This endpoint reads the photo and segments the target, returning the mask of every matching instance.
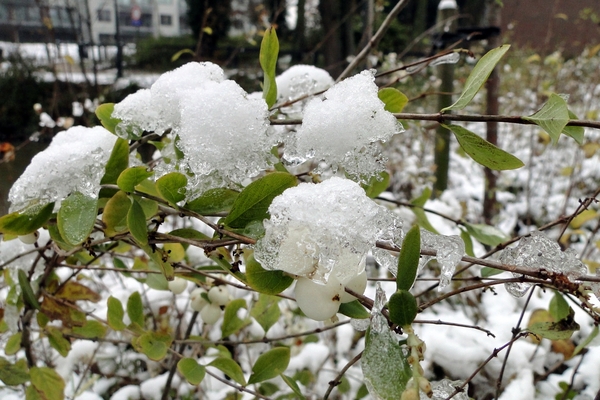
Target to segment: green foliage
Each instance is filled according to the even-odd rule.
[[[276,75],[277,60],[279,51],[279,43],[275,29],[272,26],[265,31],[261,45],[259,60],[264,74],[263,87],[263,96],[269,108],[274,105],[277,99],[277,87],[275,79]]]
[[[237,362],[232,359],[228,357],[218,357],[209,363],[208,366],[216,368],[224,373],[237,383],[243,386],[246,386],[246,381],[244,375],[240,366]]]
[[[5,384],[11,386],[19,385],[24,383],[30,380],[30,376],[27,367],[26,362],[23,358],[19,360],[13,364],[5,358],[0,357],[0,380]]]
[[[134,191],[136,186],[141,183],[148,178],[153,175],[153,171],[148,171],[146,167],[142,166],[135,166],[137,167],[132,167],[125,170],[120,174],[117,180],[117,186],[124,191],[129,193]]]
[[[458,100],[450,106],[442,109],[440,112],[444,112],[464,109],[471,101],[487,80],[496,65],[510,47],[509,45],[504,45],[490,51],[480,59],[468,77],[462,92]]]
[[[484,166],[494,170],[507,170],[520,168],[524,166],[523,162],[514,156],[504,151],[472,132],[458,125],[441,125],[453,132],[463,150],[475,161]]]
[[[483,244],[491,246],[496,246],[510,239],[502,232],[496,228],[492,226],[484,224],[471,224],[465,222],[464,225],[470,235]]]
[[[127,303],[127,313],[132,324],[137,324],[138,327],[143,328],[145,325],[145,319],[143,305],[140,293],[138,292],[133,292],[129,297]]]
[[[156,182],[156,187],[161,196],[168,201],[170,205],[177,207],[177,203],[185,199],[185,188],[187,184],[187,179],[185,175],[177,172],[171,172],[159,178]]]
[[[180,374],[192,385],[199,385],[204,378],[205,374],[205,367],[201,365],[195,360],[191,358],[183,358],[177,363],[177,368]]]
[[[239,192],[226,188],[218,188],[214,189],[211,189],[205,192],[199,197],[185,204],[185,208],[200,214],[203,215],[210,215],[219,213],[230,212],[231,209],[235,201],[239,194]]]
[[[393,88],[384,88],[379,90],[378,95],[379,98],[385,105],[384,109],[392,113],[401,113],[404,108],[409,101],[407,96],[403,93],[397,89]]]
[[[397,290],[403,290],[407,291],[411,289],[415,281],[420,259],[420,247],[421,243],[419,226],[413,226],[405,236],[398,260],[398,266],[396,284],[397,282]]]
[[[62,238],[70,245],[78,245],[88,238],[94,226],[97,215],[97,199],[83,194],[79,192],[72,192],[62,203],[57,218],[57,225]]]
[[[195,48],[195,40],[192,36],[172,37],[167,37],[163,36],[158,38],[149,37],[138,41],[136,44],[136,51],[134,61],[137,68],[147,70],[163,72],[180,66],[190,61],[190,57],[185,55],[180,56],[176,61],[172,59],[175,54],[179,52],[185,52]]]
[[[282,172],[273,172],[262,177],[248,185],[239,195],[236,199],[229,214],[224,220],[224,224],[233,228],[244,228],[252,222],[269,218],[268,212],[268,208],[274,198],[282,193],[287,189],[297,185],[297,181],[296,177],[288,173]]]
[[[225,308],[223,317],[222,332],[222,337],[227,337],[233,334],[237,333],[242,329],[250,324],[252,322],[248,319],[241,320],[237,315],[238,311],[242,308],[246,309],[247,307],[246,301],[243,299],[237,299],[229,302]]]
[[[25,235],[34,232],[45,224],[51,216],[54,207],[54,203],[48,203],[50,204],[32,206],[23,211],[11,213],[0,217],[0,233],[15,235]]]
[[[418,309],[415,297],[411,293],[406,290],[400,289],[390,297],[388,305],[390,320],[399,326],[405,326],[411,324],[417,315]]]
[[[275,295],[280,293],[287,288],[293,283],[294,279],[283,272],[278,270],[273,271],[264,269],[254,258],[252,255],[246,261],[246,277],[249,285],[258,292],[270,295]]]
[[[104,128],[114,134],[116,127],[122,120],[115,118],[111,117],[114,110],[114,103],[104,103],[97,107],[95,111],[96,116],[99,120]]]
[[[260,355],[252,367],[252,373],[247,384],[251,384],[265,381],[276,377],[285,371],[290,361],[290,349],[286,347],[276,347]]]
[[[523,119],[533,122],[546,131],[551,137],[553,143],[557,142],[559,138],[570,118],[566,102],[562,97],[553,93],[541,109],[529,117],[523,117]]]
[[[390,181],[390,174],[386,171],[384,171],[379,174],[375,176],[371,177],[368,183],[362,185],[362,186],[366,193],[369,198],[375,198],[385,191],[389,187]]]
[[[116,184],[118,178],[122,171],[128,167],[129,163],[129,146],[127,141],[121,138],[118,138],[112,151],[105,168],[105,173],[101,180],[101,184]],[[99,107],[106,106],[104,104]]]
[[[30,372],[31,385],[28,389],[37,397],[34,398],[40,398],[46,400],[64,400],[64,393],[65,383],[61,376],[52,368],[44,367],[31,367]]]
[[[369,318],[370,315],[368,311],[362,306],[358,300],[354,300],[354,301],[346,303],[342,303],[339,308],[338,313],[342,314],[354,319],[364,319]]]
[[[253,306],[250,312],[251,317],[255,319],[263,329],[266,334],[271,327],[278,321],[281,315],[280,309],[278,305],[279,299],[278,297],[261,293],[257,302]]]
[[[32,288],[29,280],[24,270],[18,270],[18,280],[20,285],[24,300],[27,305],[31,307],[39,310],[41,308],[39,303],[37,297]]]
[[[109,326],[113,329],[117,331],[123,330],[126,326],[123,321],[124,313],[123,307],[121,302],[117,299],[111,296],[110,296],[107,301],[108,310],[107,315],[107,321]]]

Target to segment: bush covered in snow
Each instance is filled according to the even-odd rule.
[[[282,398],[403,399],[489,398],[499,393],[503,399],[547,398],[557,395],[591,399],[600,389],[597,367],[600,353],[595,345],[600,319],[600,279],[589,272],[598,266],[597,219],[598,176],[588,174],[589,186],[569,189],[586,193],[574,207],[569,197],[557,221],[517,232],[524,202],[512,201],[523,193],[498,189],[498,201],[513,205],[500,213],[497,226],[484,225],[473,210],[483,187],[480,165],[507,172],[500,178],[516,185],[524,180],[519,171],[533,171],[533,156],[514,151],[523,161],[452,121],[486,121],[489,117],[446,113],[472,107],[474,97],[509,46],[491,50],[474,66],[456,103],[436,115],[401,114],[408,98],[395,88],[379,89],[375,71],[364,71],[335,84],[327,72],[310,66],[293,67],[276,78],[277,40],[273,30],[266,31],[260,56],[265,75],[264,95],[248,94],[213,63],[190,63],[161,76],[149,89],[142,89],[117,104],[104,104],[96,110],[103,127],[73,127],[56,135],[51,145],[35,159],[10,191],[11,213],[0,218],[1,317],[0,392],[3,398],[54,399]],[[399,119],[443,122],[462,146],[453,155],[453,187],[432,199],[427,184],[415,179],[422,194],[409,200],[394,196],[397,175],[419,176],[422,163],[420,140],[397,150],[393,141],[410,139]],[[586,133],[562,96],[551,94],[541,109],[526,117],[505,117],[505,121],[534,126],[561,146],[585,146],[598,140],[597,134]],[[146,141],[157,147],[152,161],[143,165],[135,150]]]

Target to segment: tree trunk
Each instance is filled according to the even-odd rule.
[[[341,30],[338,26],[342,16],[341,13],[340,0],[330,1],[319,1],[319,11],[321,15],[321,21],[324,34],[327,38],[325,39],[322,47],[324,56],[324,67],[333,77],[337,76],[343,72],[343,66],[344,56],[342,51]]]

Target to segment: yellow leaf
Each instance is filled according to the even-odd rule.
[[[530,63],[539,62],[541,61],[541,57],[537,54],[533,54],[526,59],[526,63]]]
[[[590,158],[596,154],[596,152],[600,149],[600,145],[599,143],[591,142],[587,142],[589,143],[585,143],[582,147],[582,149],[586,158]]]
[[[559,13],[555,15],[555,18],[560,19],[562,19],[566,21],[568,20],[568,16],[566,14],[562,13]]]
[[[203,30],[203,32],[209,35],[212,35],[213,33],[213,31],[211,27],[204,27]]]
[[[595,274],[597,269],[600,267],[600,262],[595,261],[587,259],[582,260],[582,262],[588,267],[589,271],[591,274]]]
[[[168,243],[164,245],[163,249],[168,253],[169,257],[169,262],[175,263],[178,262],[182,261],[185,257],[185,250],[181,244],[179,243]]]
[[[589,210],[585,210],[578,215],[571,221],[570,226],[571,228],[575,229],[579,229],[584,223],[597,217],[599,215],[596,211],[587,209]]]
[[[65,55],[64,58],[67,62],[69,65],[73,66],[75,63],[74,59],[69,55]]]
[[[553,318],[547,310],[543,309],[537,309],[532,312],[527,327],[531,327],[534,323],[543,322],[553,322]],[[529,335],[528,338],[531,341],[536,344],[539,344],[542,339],[534,335]]]

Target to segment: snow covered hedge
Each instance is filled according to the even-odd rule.
[[[577,330],[579,344],[567,357],[582,354],[598,332],[599,310],[594,302],[600,287],[579,259],[540,232],[533,232],[496,260],[472,257],[473,246],[501,249],[512,241],[493,226],[461,222],[461,235],[438,235],[421,208],[430,195],[414,200],[416,223],[411,229],[398,212],[376,199],[387,188],[388,180],[380,145],[404,131],[399,119],[407,97],[395,89],[376,87],[374,71],[364,71],[337,84],[324,70],[300,65],[275,78],[277,43],[274,30],[267,31],[260,56],[265,75],[264,94],[248,94],[212,63],[191,63],[161,76],[151,88],[138,91],[118,104],[105,104],[96,111],[104,127],[74,127],[57,135],[48,149],[36,156],[10,192],[11,213],[0,218],[0,266],[3,270],[0,376],[2,398],[54,399],[255,398],[375,398],[379,399],[466,398],[466,385],[482,370],[497,377],[500,392],[503,373],[511,383],[505,393],[533,386],[533,372],[539,373],[551,357],[550,344],[566,343]],[[502,170],[520,168],[523,162],[461,126],[448,125],[467,155],[484,166]],[[563,133],[581,142],[583,135],[562,97],[552,94],[543,109],[520,121],[539,125],[556,141]],[[503,46],[486,54],[473,69],[457,102],[441,112],[462,110],[469,104],[509,46]],[[505,318],[503,307],[517,307],[528,292],[527,300],[543,308],[527,327]],[[473,291],[493,314],[465,320],[458,294]],[[143,165],[135,152],[142,142],[156,146],[154,160]],[[453,279],[460,262],[476,271],[473,278],[462,283]],[[543,304],[549,297],[532,297],[531,286],[552,289],[550,305]],[[496,290],[497,298],[478,293],[504,283],[507,291]],[[587,392],[599,389],[592,376],[583,378]],[[503,363],[493,356],[514,350]],[[437,376],[432,366],[441,366],[448,376]],[[441,113],[438,121],[449,124],[451,115]],[[591,197],[572,216],[592,204]],[[531,339],[547,344],[536,349]],[[515,276],[496,276],[504,270]]]

